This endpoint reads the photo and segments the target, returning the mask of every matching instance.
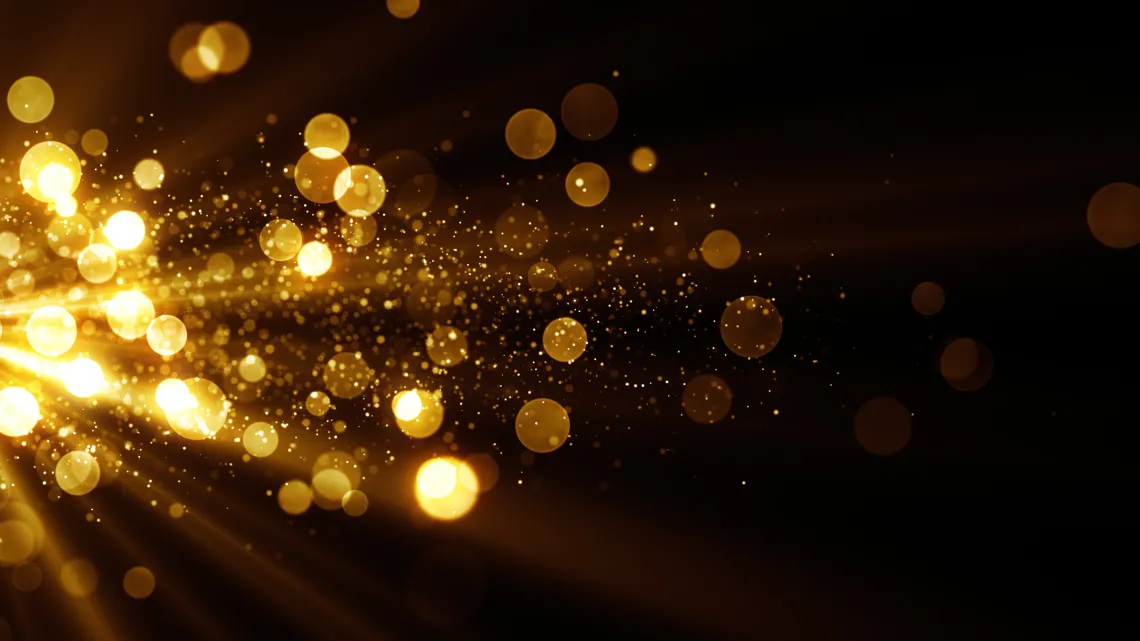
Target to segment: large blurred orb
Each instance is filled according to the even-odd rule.
[[[8,387],[0,391],[0,434],[10,437],[21,437],[30,433],[40,419],[40,412],[39,403],[33,395],[22,387]]]
[[[350,131],[346,122],[337,115],[330,113],[322,113],[312,118],[307,124],[304,130],[303,139],[306,147],[321,158],[332,158],[344,152],[348,147],[350,140]]]
[[[122,250],[131,250],[137,248],[142,242],[146,235],[146,226],[141,216],[132,211],[124,210],[112,215],[104,224],[103,233],[114,248]]]
[[[7,97],[7,102],[9,110],[16,119],[27,124],[37,123],[45,119],[52,111],[54,104],[54,93],[50,85],[43,79],[33,76],[25,76],[15,81],[10,87]]]
[[[89,560],[81,558],[73,558],[63,563],[60,569],[60,583],[67,595],[77,598],[86,598],[94,592],[98,583],[98,573],[95,567]]]
[[[313,496],[312,490],[306,482],[299,480],[291,480],[282,485],[278,492],[278,503],[282,510],[289,515],[300,515],[307,511],[312,504]]]
[[[168,414],[193,406],[196,402],[185,382],[177,378],[168,378],[159,383],[156,387],[155,394],[155,401],[162,410]]]
[[[55,470],[56,481],[61,490],[71,495],[79,496],[88,494],[98,486],[100,475],[100,469],[95,457],[85,451],[73,451],[64,455],[57,464]]]
[[[96,284],[106,282],[113,277],[117,269],[117,257],[114,249],[106,245],[97,243],[89,245],[80,252],[77,258],[77,267],[80,274],[87,281]]]
[[[147,333],[151,323],[155,318],[155,310],[153,304],[147,296],[135,290],[128,290],[117,294],[107,305],[107,317],[108,323],[115,334],[129,340],[137,339]]]
[[[618,118],[618,104],[611,92],[603,86],[595,83],[584,83],[573,88],[565,96],[561,105],[561,116],[563,124],[572,135],[581,140],[591,141],[603,138],[613,130]]]
[[[653,149],[644,146],[638,148],[633,151],[630,158],[631,166],[639,173],[646,174],[652,171],[656,167],[657,161],[657,156]]]
[[[279,439],[276,429],[268,423],[262,422],[256,422],[249,425],[243,434],[242,442],[245,449],[250,455],[261,458],[270,456],[277,448]]]
[[[506,142],[510,150],[517,156],[524,159],[532,160],[540,158],[549,153],[555,143],[556,135],[556,128],[552,119],[545,113],[537,109],[523,109],[512,116],[506,126]]]
[[[424,390],[415,389],[398,392],[393,398],[392,403],[393,413],[399,428],[407,435],[413,438],[427,438],[436,432],[442,424],[443,418],[443,406],[438,393],[434,393]]]
[[[148,345],[158,354],[164,356],[171,356],[182,350],[185,346],[188,335],[185,325],[179,318],[171,315],[162,315],[153,319],[149,324],[146,333]]]
[[[395,17],[401,19],[407,19],[413,17],[418,11],[420,7],[420,0],[387,0],[386,4],[389,12]]]
[[[344,496],[353,490],[352,485],[346,474],[338,469],[324,469],[314,474],[312,481],[313,501],[321,508],[327,510],[341,509]]]
[[[348,399],[354,398],[364,392],[372,382],[373,371],[365,360],[361,352],[343,352],[329,359],[325,366],[323,377],[325,384],[331,395],[337,398]]]
[[[101,390],[105,382],[104,376],[101,366],[94,360],[84,357],[79,357],[65,364],[61,369],[61,377],[66,388],[72,395],[81,398],[86,398],[92,396]]]
[[[71,348],[77,338],[77,326],[73,317],[66,309],[56,306],[45,306],[36,310],[29,319],[26,328],[26,336],[31,347],[38,353],[44,356],[53,357],[61,355]]]
[[[775,307],[769,300],[756,296],[744,296],[733,301],[728,304],[720,319],[720,331],[722,339],[728,348],[738,355],[748,358],[754,358],[763,356],[773,350],[782,335],[782,319]]]
[[[500,215],[495,226],[495,237],[498,248],[505,253],[517,258],[530,258],[538,255],[547,244],[549,237],[549,227],[541,210],[521,204],[513,206]]]
[[[309,201],[319,204],[334,203],[344,192],[340,190],[347,187],[338,183],[338,177],[350,167],[346,159],[336,150],[329,148],[314,148],[306,152],[297,162],[294,169],[294,181],[301,195]]]
[[[527,278],[529,283],[534,290],[541,292],[549,291],[555,288],[558,282],[558,277],[556,268],[550,262],[543,261],[534,264],[529,268]]]
[[[931,316],[936,314],[941,311],[945,303],[945,294],[942,288],[938,284],[931,282],[922,282],[917,285],[912,292],[911,302],[916,311],[925,316]]]
[[[474,507],[479,491],[478,479],[471,467],[464,462],[450,457],[430,459],[422,464],[417,472],[415,486],[415,494],[417,502],[426,515],[439,520],[455,520],[467,514]]]
[[[576,204],[583,207],[593,207],[604,201],[610,191],[610,181],[605,169],[596,163],[588,162],[583,162],[572,168],[567,174],[565,186],[569,198]]]
[[[369,503],[367,495],[358,490],[351,490],[342,497],[341,507],[348,516],[355,517],[362,516],[367,510]]]
[[[583,326],[575,319],[568,317],[563,317],[550,322],[545,329],[543,336],[543,347],[550,357],[557,361],[569,363],[580,357],[586,349],[588,340],[587,333]]]
[[[286,261],[292,259],[300,250],[303,244],[303,234],[294,222],[286,219],[276,219],[266,224],[259,235],[259,243],[266,256],[275,261]]]
[[[64,258],[75,258],[86,247],[90,244],[94,230],[90,220],[82,215],[76,214],[69,217],[57,216],[49,223],[45,231],[45,235],[49,246],[55,253]]]
[[[894,454],[903,449],[911,438],[911,419],[909,410],[894,398],[879,397],[869,400],[860,407],[854,419],[854,431],[856,439],[862,448],[872,454],[883,456]]]
[[[360,217],[348,215],[342,217],[339,226],[342,238],[352,247],[362,247],[367,245],[375,239],[378,229],[378,224],[373,216]]]
[[[131,597],[135,599],[144,599],[150,596],[153,592],[156,586],[156,581],[154,575],[148,568],[141,566],[137,566],[128,570],[124,575],[123,584],[124,591]]]
[[[700,248],[703,259],[710,266],[716,269],[726,269],[732,267],[739,259],[741,255],[741,244],[735,234],[727,230],[715,230],[705,237]]]
[[[243,29],[235,23],[226,21],[213,24],[203,29],[198,38],[197,53],[203,67],[212,72],[223,74],[231,74],[242,68],[249,58],[251,48],[249,38]]]
[[[19,269],[10,273],[6,281],[7,288],[16,296],[23,296],[31,293],[35,287],[35,278],[33,274],[27,270]]]
[[[240,360],[238,366],[239,374],[243,380],[252,383],[260,382],[265,376],[267,372],[267,368],[263,359],[259,356],[255,354],[250,354]]]
[[[313,391],[307,397],[305,403],[305,408],[311,415],[320,417],[325,415],[331,407],[331,400],[328,395],[320,391]]]
[[[165,171],[163,165],[156,159],[152,158],[148,158],[138,162],[133,171],[134,182],[143,190],[153,190],[159,188],[163,183],[165,176]]]
[[[941,373],[948,384],[956,390],[968,392],[977,391],[986,385],[992,376],[994,365],[993,356],[987,346],[978,340],[967,338],[959,338],[948,344],[940,355],[939,365]]]
[[[173,66],[186,77],[194,82],[201,83],[209,80],[214,76],[214,72],[207,68],[203,62],[202,57],[212,57],[217,58],[217,53],[208,49],[199,56],[200,38],[207,25],[195,22],[183,25],[172,35],[168,48],[168,53]]]
[[[428,336],[425,342],[429,358],[438,365],[442,367],[450,367],[460,364],[466,359],[468,351],[468,345],[465,333],[460,329],[447,325],[441,325]]]
[[[182,403],[180,407],[166,411],[168,421],[173,431],[185,438],[192,440],[200,440],[212,437],[224,426],[231,404],[221,389],[211,381],[201,378],[192,378],[185,381],[191,402]]]
[[[686,384],[682,398],[682,405],[685,412],[693,421],[705,424],[712,424],[724,419],[729,413],[731,409],[733,394],[727,383],[721,378],[712,374],[703,374],[692,379]]]
[[[345,213],[355,217],[368,217],[379,210],[384,203],[387,193],[386,183],[378,171],[368,165],[352,165],[338,175],[334,189],[334,193],[338,194],[337,204]]]
[[[100,156],[104,154],[109,144],[109,140],[106,133],[99,129],[90,129],[84,133],[80,141],[80,145],[84,152],[92,156]]]
[[[558,282],[569,292],[581,291],[590,288],[594,283],[595,274],[593,264],[589,259],[582,256],[570,256],[560,262],[557,268],[557,274]]]
[[[20,181],[26,192],[40,202],[52,202],[73,193],[79,185],[82,171],[78,156],[69,146],[55,141],[44,141],[32,146],[23,156],[20,165]],[[46,193],[44,187],[49,188]]]
[[[569,436],[570,428],[570,420],[568,414],[562,405],[550,399],[540,398],[526,403],[516,416],[516,433],[521,443],[528,449],[537,453],[548,453],[560,448]]]
[[[1087,211],[1087,223],[1094,237],[1104,245],[1114,248],[1126,248],[1140,243],[1140,188],[1131,184],[1118,182],[1109,184],[1099,189],[1090,200]]]
[[[310,277],[318,277],[328,272],[332,265],[332,254],[327,245],[318,241],[312,241],[302,246],[297,256],[298,267],[303,274]]]
[[[20,237],[16,234],[10,231],[0,232],[0,255],[8,259],[12,259],[19,253],[21,244]]]

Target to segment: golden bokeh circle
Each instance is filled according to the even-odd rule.
[[[378,223],[373,216],[360,217],[349,215],[341,217],[339,227],[342,238],[352,247],[362,247],[371,243],[376,237],[378,229]]]
[[[35,287],[35,277],[30,271],[23,269],[19,269],[10,273],[6,281],[6,285],[11,292],[17,296],[23,296],[31,293]]]
[[[532,160],[541,158],[549,153],[553,147],[556,139],[557,130],[553,120],[544,111],[528,108],[515,113],[508,121],[505,132],[507,147],[517,156],[523,159]]]
[[[133,173],[133,177],[136,184],[143,190],[154,190],[160,188],[165,178],[165,170],[161,162],[153,158],[147,158],[138,162],[134,168]]]
[[[313,500],[321,509],[328,510],[342,509],[344,496],[353,489],[351,484],[345,473],[338,469],[330,468],[322,470],[313,475],[311,486],[313,493]]]
[[[116,335],[129,340],[137,339],[147,333],[151,323],[155,318],[155,310],[153,304],[146,295],[136,290],[129,290],[118,293],[107,305],[106,316],[111,329]]]
[[[89,493],[98,486],[100,477],[100,468],[96,458],[86,451],[73,451],[64,455],[58,462],[55,468],[55,479],[60,489],[70,495],[81,496]]]
[[[76,598],[84,598],[92,594],[98,585],[98,574],[96,568],[89,560],[81,558],[73,558],[63,563],[60,570],[60,582],[65,592],[69,595]]]
[[[704,239],[700,248],[702,257],[707,264],[716,269],[726,269],[732,267],[740,258],[742,249],[739,239],[730,231],[721,229],[710,232]]]
[[[81,251],[77,257],[77,268],[81,276],[89,282],[97,284],[106,282],[112,278],[116,272],[118,263],[116,254],[113,248],[107,245],[98,243],[89,245]]]
[[[245,450],[252,456],[262,458],[270,456],[278,448],[279,439],[276,429],[268,423],[259,421],[249,425],[243,433],[242,442]]]
[[[332,396],[337,398],[348,399],[354,398],[364,392],[371,384],[374,373],[363,357],[362,352],[343,352],[329,359],[324,368],[323,379],[327,389]]]
[[[267,368],[266,364],[262,358],[255,354],[249,354],[240,360],[238,366],[239,376],[244,380],[251,383],[256,383],[262,380],[267,373]]]
[[[1127,248],[1140,243],[1140,188],[1131,184],[1118,182],[1109,184],[1099,189],[1091,198],[1087,211],[1087,223],[1094,237],[1104,245],[1114,248]]]
[[[536,208],[520,204],[507,209],[498,219],[495,226],[495,240],[500,251],[517,258],[530,258],[539,254],[548,242],[550,230],[542,212]]]
[[[331,251],[326,244],[319,241],[312,241],[302,246],[297,255],[298,268],[304,275],[315,278],[327,273],[331,267],[333,258]]]
[[[78,333],[77,325],[72,315],[64,308],[57,306],[45,306],[38,309],[30,316],[26,326],[26,336],[31,347],[38,353],[44,356],[53,357],[59,356],[69,350],[76,340]]]
[[[109,217],[103,226],[103,234],[114,248],[121,250],[131,250],[136,248],[145,240],[147,230],[146,225],[141,216],[135,212],[127,210],[122,210]]]
[[[455,327],[447,325],[440,325],[425,340],[428,356],[433,362],[442,367],[450,367],[460,364],[467,358],[468,350],[468,344],[465,332]]]
[[[298,160],[294,168],[294,181],[301,195],[309,201],[319,204],[327,204],[335,201],[344,194],[339,190],[338,177],[350,167],[347,161],[339,152],[329,148],[315,148],[308,151]]]
[[[322,113],[310,119],[303,132],[303,139],[307,148],[311,150],[318,150],[317,154],[322,157],[332,157],[337,154],[343,154],[350,144],[350,130],[347,123],[337,115],[330,113]]]
[[[854,421],[854,433],[857,441],[863,449],[872,454],[883,456],[894,454],[903,449],[911,438],[911,418],[909,410],[896,399],[886,397],[872,398],[864,403],[857,412]]]
[[[757,296],[745,296],[734,300],[728,304],[720,319],[720,334],[727,347],[736,354],[748,358],[756,358],[766,355],[776,347],[782,334],[782,320],[775,306],[767,299]]]
[[[343,212],[355,217],[368,217],[380,210],[384,203],[387,193],[387,187],[383,178],[377,170],[367,165],[352,165],[338,175],[334,189],[334,193],[339,194],[336,202]]]
[[[567,363],[573,362],[583,354],[587,346],[588,338],[585,328],[576,320],[570,317],[563,317],[551,321],[544,330],[543,337],[543,348],[551,358],[557,361]]]
[[[80,145],[84,152],[92,156],[100,156],[105,153],[109,144],[109,140],[107,134],[99,129],[90,129],[84,133],[80,141]]]
[[[79,398],[88,398],[99,392],[105,384],[105,379],[101,366],[91,358],[81,357],[68,362],[61,366],[59,374],[66,389],[73,395]]]
[[[81,214],[76,214],[69,217],[57,216],[50,222],[45,230],[45,236],[49,246],[55,253],[63,258],[75,258],[82,250],[89,245],[94,234],[94,228],[90,220]]]
[[[25,76],[15,81],[10,87],[7,97],[7,102],[9,110],[16,119],[24,123],[32,124],[40,122],[49,116],[54,106],[55,100],[54,93],[49,83],[37,76]]]
[[[147,598],[152,594],[156,586],[156,580],[153,573],[147,568],[142,566],[137,566],[130,569],[124,574],[123,583],[123,588],[125,593],[132,598],[139,600]]]
[[[355,517],[361,516],[368,510],[369,502],[367,495],[359,490],[351,490],[342,496],[341,507],[348,516]]]
[[[305,403],[306,410],[313,416],[323,416],[328,412],[331,407],[331,400],[328,395],[320,391],[313,391],[307,397]]]
[[[290,480],[282,485],[278,492],[278,504],[285,513],[295,516],[302,514],[308,510],[313,501],[313,492],[309,485],[301,480]]]
[[[188,337],[187,328],[180,318],[170,315],[162,315],[153,319],[148,326],[146,333],[148,344],[155,353],[164,356],[171,356],[179,352],[185,347]]]
[[[570,435],[570,421],[568,413],[561,404],[546,398],[539,398],[526,403],[516,416],[516,433],[520,441],[528,450],[538,453],[548,453],[560,448]]]
[[[420,7],[420,0],[386,0],[386,6],[391,15],[400,19],[408,19],[414,16],[418,11]]]
[[[197,54],[203,66],[211,72],[223,74],[231,74],[241,69],[247,62],[251,51],[251,45],[247,34],[240,26],[232,22],[225,21],[212,24],[201,31],[198,37]]]
[[[594,83],[583,83],[570,90],[563,99],[561,106],[561,116],[563,124],[572,136],[581,140],[592,141],[601,139],[612,131],[618,119],[618,104],[612,93],[602,85]]]
[[[696,422],[704,424],[714,424],[724,419],[731,411],[733,395],[729,385],[721,378],[712,374],[703,374],[695,377],[686,384],[682,397],[682,407],[689,418]]]
[[[209,380],[202,378],[193,378],[185,380],[190,402],[183,403],[178,407],[166,410],[168,422],[175,433],[189,440],[201,440],[212,437],[224,427],[230,408],[230,403],[221,388]]]
[[[294,222],[286,219],[274,219],[264,226],[259,235],[259,243],[265,255],[272,260],[280,262],[289,260],[296,256],[303,244],[303,234]]]
[[[25,436],[33,430],[41,417],[39,403],[31,393],[22,387],[8,387],[0,391],[0,434],[13,438]]]
[[[458,519],[469,513],[474,506],[479,494],[479,482],[473,470],[464,462],[448,456],[426,460],[418,469],[414,486],[415,497],[422,511],[430,517],[438,520],[449,521]]]
[[[977,391],[986,385],[992,376],[994,365],[993,356],[987,346],[980,341],[969,338],[959,338],[949,343],[942,351],[939,361],[940,372],[948,384],[956,390],[968,392]]]
[[[653,149],[643,146],[636,149],[631,153],[630,162],[633,169],[639,173],[645,174],[649,173],[656,167],[657,161],[657,156]]]
[[[397,425],[402,432],[411,438],[426,438],[434,434],[442,424],[444,413],[439,392],[435,393],[420,389],[413,389],[399,392],[393,397],[391,405]]]
[[[584,162],[576,165],[567,173],[565,184],[566,191],[570,199],[576,204],[583,207],[593,207],[602,203],[609,194],[610,186],[610,179],[605,169],[596,163]]]
[[[945,302],[945,294],[942,288],[936,283],[930,281],[919,283],[912,292],[911,301],[913,306],[916,311],[925,316],[931,316],[937,314],[943,309]]]
[[[549,291],[555,288],[558,282],[558,276],[557,271],[553,264],[545,261],[541,261],[534,264],[529,268],[527,277],[529,285],[535,290],[541,292]]]
[[[65,196],[71,195],[79,186],[82,173],[81,164],[77,154],[67,145],[54,141],[44,141],[34,145],[25,152],[20,162],[20,175],[21,183],[27,193],[37,200],[43,202],[53,202]]]

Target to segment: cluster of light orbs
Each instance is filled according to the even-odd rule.
[[[237,72],[245,65],[249,57],[251,49],[249,38],[243,29],[235,23],[225,21],[207,25],[196,23],[190,23],[182,26],[173,35],[169,44],[169,54],[174,67],[190,80],[200,83],[208,81],[216,75],[227,75]]]

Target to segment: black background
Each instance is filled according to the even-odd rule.
[[[840,3],[427,1],[412,21],[395,21],[380,3],[6,3],[0,10],[0,67],[9,78],[30,74],[59,79],[51,128],[80,128],[155,112],[169,138],[191,140],[185,164],[199,170],[224,153],[238,158],[271,111],[296,130],[318,110],[359,117],[361,136],[377,148],[430,148],[447,136],[457,149],[436,167],[463,194],[502,191],[502,176],[531,176],[536,169],[508,154],[501,127],[513,111],[532,105],[554,114],[565,91],[583,81],[610,86],[622,109],[617,130],[601,143],[580,143],[565,136],[537,171],[562,172],[575,157],[616,167],[608,217],[685,220],[693,246],[710,228],[708,204],[757,256],[724,275],[704,271],[701,298],[708,308],[745,293],[775,294],[785,321],[784,339],[764,365],[780,371],[775,383],[762,367],[707,352],[720,342],[710,313],[698,338],[671,329],[687,312],[613,321],[640,326],[639,352],[615,367],[676,374],[678,364],[721,372],[741,400],[762,397],[725,424],[701,427],[679,415],[679,385],[659,417],[647,412],[601,453],[565,447],[514,484],[514,449],[500,482],[467,519],[451,527],[423,528],[403,512],[375,509],[359,520],[317,513],[287,524],[271,503],[249,508],[202,502],[201,511],[236,537],[228,540],[111,492],[97,500],[127,546],[103,546],[96,537],[79,544],[107,576],[86,615],[50,584],[27,596],[4,586],[1,605],[17,639],[100,638],[98,619],[118,638],[754,638],[999,639],[1128,636],[1137,562],[1134,521],[1136,429],[1135,250],[1111,250],[1093,240],[1083,218],[1090,195],[1107,182],[1139,180],[1135,18],[1087,4],[1058,13],[987,6],[857,6]],[[412,606],[406,579],[418,556],[441,546],[474,561],[486,589],[475,613],[460,627],[436,627]],[[188,20],[234,19],[250,33],[254,54],[241,73],[197,87],[178,75],[165,55],[169,33]],[[915,436],[902,454],[880,460],[858,449],[850,420],[863,400],[895,395],[915,414]],[[937,375],[938,348],[955,335],[978,338],[995,353],[995,377],[978,393],[955,393]],[[160,586],[151,600],[128,603],[111,569],[150,558]],[[910,309],[910,290],[927,279],[947,290],[947,308],[929,320]],[[661,167],[639,183],[624,159],[640,143],[656,149]],[[606,400],[577,400],[574,425],[606,425]],[[10,119],[1,134],[6,150],[24,136]],[[81,509],[52,503],[64,522],[81,520]],[[256,496],[264,482],[232,493]]]

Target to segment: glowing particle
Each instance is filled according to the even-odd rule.
[[[298,267],[303,274],[310,277],[318,277],[328,272],[332,265],[332,254],[327,245],[318,241],[312,241],[302,246],[297,256]]]
[[[276,429],[268,423],[262,422],[256,422],[249,425],[243,434],[242,442],[245,449],[250,455],[261,458],[271,456],[278,446],[279,439]]]
[[[584,162],[573,167],[567,174],[565,182],[566,191],[570,199],[576,204],[583,207],[595,207],[604,201],[610,191],[610,180],[605,169],[596,163]]]
[[[543,333],[543,346],[548,355],[556,361],[567,363],[572,362],[581,356],[587,347],[588,339],[586,329],[576,320],[569,317],[563,317],[550,322]]]
[[[468,351],[468,345],[465,333],[460,329],[447,325],[440,325],[425,340],[428,356],[433,362],[442,367],[450,367],[460,364],[466,359]]]
[[[45,356],[53,357],[61,355],[71,348],[77,337],[77,326],[73,317],[66,309],[56,306],[45,306],[36,310],[29,319],[26,328],[26,336],[31,347],[38,353]]]
[[[133,211],[123,210],[112,215],[104,224],[103,233],[114,248],[122,250],[131,250],[137,248],[142,242],[146,235],[146,225],[140,216]]]
[[[42,121],[51,113],[54,105],[54,93],[50,85],[43,79],[33,76],[25,76],[15,81],[10,87],[7,97],[8,108],[12,115],[19,121],[30,124]]]
[[[715,230],[705,237],[700,248],[702,257],[708,265],[716,269],[726,269],[732,267],[739,259],[742,251],[740,242],[736,235],[727,230]]]
[[[424,390],[416,389],[399,392],[393,397],[392,406],[397,425],[407,436],[414,438],[425,438],[434,434],[442,424],[443,418],[443,406],[438,392],[434,393]]]
[[[350,131],[346,122],[337,115],[329,113],[323,113],[313,117],[307,124],[303,134],[304,143],[314,154],[323,159],[332,158],[343,153],[348,147],[350,140]]]
[[[238,367],[239,374],[243,380],[252,383],[260,382],[265,376],[267,372],[267,368],[263,359],[259,356],[255,354],[249,354],[240,361]]]
[[[41,418],[39,404],[33,395],[22,387],[8,387],[0,391],[0,434],[10,437],[20,437],[29,434]]]
[[[34,145],[25,152],[20,162],[20,177],[21,183],[27,193],[37,200],[50,203],[62,197],[73,193],[80,183],[81,165],[77,154],[67,145],[54,141],[44,141]],[[44,191],[41,187],[46,187],[48,191]]]
[[[80,274],[87,281],[95,284],[106,282],[113,277],[117,269],[117,259],[114,249],[107,245],[96,243],[88,246],[81,251],[77,258],[77,267]]]
[[[153,190],[159,188],[163,183],[165,176],[165,171],[163,165],[156,159],[152,158],[148,158],[138,162],[133,171],[134,182],[143,190]]]
[[[282,485],[278,492],[278,504],[285,513],[296,516],[302,514],[308,510],[313,500],[313,492],[309,485],[301,480],[291,480]]]
[[[100,156],[104,154],[109,144],[109,140],[106,133],[99,129],[90,129],[84,133],[80,141],[80,145],[84,152],[91,156]]]
[[[191,407],[196,402],[185,382],[177,378],[169,378],[164,380],[156,386],[155,395],[155,401],[162,410],[169,414]]]
[[[185,325],[179,318],[171,315],[162,315],[153,319],[147,327],[146,334],[148,344],[155,353],[164,356],[171,356],[182,350],[187,342],[188,334]]]
[[[526,403],[520,410],[516,418],[516,433],[520,441],[527,449],[537,453],[548,453],[560,448],[570,435],[570,420],[568,414],[562,405],[550,399],[540,398]]]
[[[266,256],[275,261],[287,261],[296,256],[303,244],[303,236],[296,224],[286,219],[276,219],[267,223],[259,235],[259,241],[262,249]]]
[[[231,405],[222,390],[211,381],[201,378],[192,378],[184,381],[190,397],[176,409],[166,411],[168,422],[175,433],[190,440],[200,440],[213,437],[225,424]]]
[[[439,520],[454,520],[460,518],[470,512],[476,502],[479,490],[479,483],[474,471],[465,463],[453,458],[447,457],[430,459],[422,464],[417,472],[415,486],[415,494],[417,502],[426,515]]]
[[[115,334],[129,340],[137,339],[147,333],[151,323],[155,318],[155,309],[149,298],[141,292],[134,290],[119,292],[107,305],[106,315],[108,323]]]
[[[79,357],[63,365],[60,373],[65,387],[73,395],[80,398],[86,398],[98,393],[105,383],[104,375],[101,366],[94,360],[84,357]]]
[[[89,493],[97,487],[100,479],[100,468],[96,459],[89,453],[85,451],[73,451],[66,454],[60,459],[55,468],[55,479],[61,490],[71,495],[81,496]]]
[[[639,173],[646,174],[650,172],[656,167],[657,161],[656,153],[650,147],[639,147],[633,151],[630,157],[631,166]]]
[[[550,152],[555,143],[556,135],[556,128],[552,119],[545,113],[537,109],[523,109],[512,116],[506,126],[505,134],[508,148],[518,157],[529,160],[541,158]]]

